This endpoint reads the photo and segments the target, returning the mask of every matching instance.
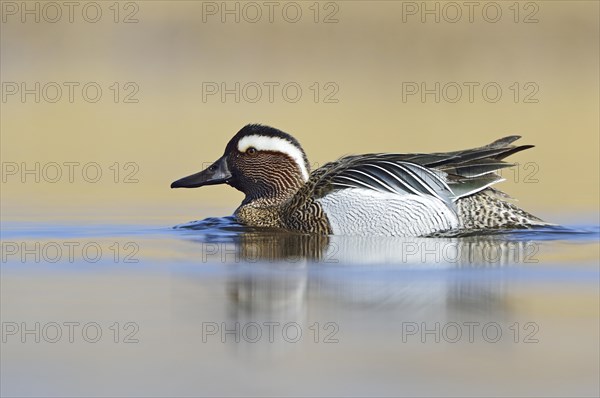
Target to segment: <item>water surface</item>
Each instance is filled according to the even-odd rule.
[[[2,227],[2,395],[142,395],[146,396],[250,395],[598,395],[599,228],[595,225],[571,225],[565,228],[452,238],[320,237],[245,228],[226,217],[177,225],[135,225],[119,223],[50,222],[3,222]]]

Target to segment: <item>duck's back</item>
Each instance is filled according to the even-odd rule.
[[[496,141],[486,146],[467,150],[444,153],[422,154],[371,154],[346,157],[325,165],[314,172],[308,181],[284,208],[283,220],[286,228],[313,233],[357,235],[421,236],[433,235],[440,232],[506,228],[524,228],[547,224],[511,203],[500,193],[489,187],[503,180],[495,171],[513,165],[502,161],[505,157],[531,147],[511,145],[519,136],[511,136]]]

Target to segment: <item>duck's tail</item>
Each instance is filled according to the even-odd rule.
[[[461,223],[461,228],[471,230],[504,229],[519,229],[541,227],[555,225],[546,222],[535,216],[525,211],[509,201],[503,193],[493,189],[489,188],[476,194],[464,197],[455,202],[458,216]]]

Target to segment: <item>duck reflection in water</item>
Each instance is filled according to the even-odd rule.
[[[237,224],[232,217],[206,219],[177,226],[176,229],[188,232],[192,240],[202,244],[203,258],[224,262],[265,263],[315,263],[359,265],[376,265],[403,269],[410,268],[486,268],[536,262],[536,256],[539,244],[535,239],[535,231],[524,233],[519,231],[512,233],[478,234],[430,238],[407,237],[357,236],[344,236],[305,234],[283,231],[278,229],[252,228]]]
[[[210,247],[212,259],[229,259],[226,263],[232,272],[228,272],[226,320],[244,325],[250,322],[277,322],[282,325],[291,322],[299,323],[305,332],[316,322],[357,323],[378,325],[382,316],[392,324],[408,320],[412,321],[455,322],[476,320],[483,323],[488,321],[501,322],[510,316],[512,302],[508,299],[505,272],[514,266],[521,267],[537,263],[538,242],[529,235],[502,234],[440,238],[358,237],[308,235],[291,233],[278,230],[255,230],[229,223],[225,230],[193,236],[192,240],[200,244],[203,251]],[[486,272],[496,268],[499,272]],[[349,310],[340,312],[340,308]]]
[[[538,243],[526,240],[508,240],[500,236],[449,238],[399,238],[337,237],[275,233],[248,233],[238,236],[234,241],[240,261],[238,265],[240,272],[231,277],[228,289],[234,312],[244,312],[247,316],[263,315],[276,316],[277,308],[290,315],[286,309],[301,310],[308,301],[331,299],[353,306],[365,308],[384,308],[395,311],[425,310],[429,307],[433,313],[439,314],[440,306],[446,311],[474,311],[479,314],[489,312],[502,313],[504,281],[497,275],[477,275],[476,268],[495,268],[504,269],[511,266],[535,263]]]

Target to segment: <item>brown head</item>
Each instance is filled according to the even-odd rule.
[[[171,188],[192,188],[225,183],[243,192],[246,196],[245,203],[258,199],[264,199],[277,202],[284,201],[293,195],[309,178],[309,165],[306,155],[297,140],[288,134],[271,127],[255,124],[251,124],[244,127],[230,140],[225,149],[223,156],[203,171],[180,179],[171,184]]]

